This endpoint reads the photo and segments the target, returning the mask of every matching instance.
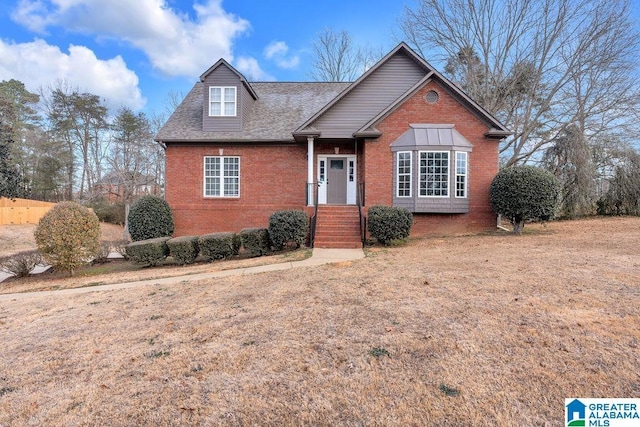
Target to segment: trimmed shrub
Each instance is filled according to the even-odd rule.
[[[172,235],[174,231],[174,222],[172,212],[168,203],[163,199],[159,197],[151,195],[145,195],[136,200],[131,206],[128,216],[128,227],[131,238],[134,241],[146,240],[161,237],[168,237]]]
[[[183,236],[174,238],[167,241],[167,245],[169,249],[170,254],[174,259],[176,263],[184,265],[194,263],[199,253],[198,236]]]
[[[527,165],[509,167],[500,171],[493,180],[490,189],[491,204],[495,212],[511,222],[514,234],[519,234],[524,227],[525,221],[538,220],[546,221],[554,217],[560,190],[560,183],[554,175],[543,169]]]
[[[72,276],[75,269],[90,262],[97,255],[99,247],[100,225],[97,216],[88,209],[74,202],[60,202],[42,217],[34,233],[37,246],[45,261],[54,267],[67,270]]]
[[[287,243],[295,243],[297,249],[305,242],[307,237],[309,224],[307,216],[305,212],[296,210],[285,210],[276,212],[270,216],[268,230],[270,239],[273,246],[276,250],[282,250]]]
[[[28,276],[33,269],[39,264],[43,263],[43,258],[39,251],[35,250],[30,250],[28,251],[24,251],[0,258],[0,270],[3,269],[12,273],[17,277],[23,277]]]
[[[123,202],[118,202],[111,204],[104,199],[100,199],[90,204],[89,207],[93,209],[94,213],[97,215],[100,222],[103,222],[120,225],[124,225],[125,221],[125,206]]]
[[[242,245],[250,257],[255,257],[264,255],[270,252],[271,246],[269,236],[268,229],[264,228],[248,228],[241,230],[240,234]]]
[[[200,236],[199,241],[200,249],[203,256],[208,260],[217,260],[226,259],[238,254],[241,244],[240,237],[236,234],[232,232],[219,232]]]
[[[413,217],[410,211],[405,208],[393,207],[377,205],[370,207],[368,211],[367,228],[372,237],[382,244],[389,245],[392,241],[405,239],[409,236],[413,221]]]
[[[127,255],[133,262],[147,266],[156,266],[163,262],[169,254],[169,250],[167,242],[171,238],[167,237],[158,237],[160,238],[149,239],[141,241],[132,242],[125,247]]]

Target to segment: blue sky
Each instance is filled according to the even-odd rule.
[[[310,1],[276,0],[4,0],[0,4],[0,80],[16,79],[24,82],[28,90],[35,92],[63,81],[82,90],[100,95],[114,111],[121,106],[127,106],[137,111],[158,112],[164,109],[169,91],[186,94],[201,73],[223,56],[251,80],[301,81],[309,80],[312,41],[326,27],[350,32],[356,44],[386,51],[395,46],[401,38],[397,23],[405,5],[414,6],[413,0],[322,0]]]

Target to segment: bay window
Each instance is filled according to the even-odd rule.
[[[452,125],[436,124],[411,124],[408,130],[390,145],[394,156],[394,184],[393,205],[406,208],[415,213],[469,213],[469,170],[469,154],[474,148]]]

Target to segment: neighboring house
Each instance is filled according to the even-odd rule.
[[[124,202],[125,198],[125,189],[128,192],[127,197],[133,198],[145,195],[162,195],[162,187],[156,180],[154,176],[148,175],[142,175],[138,173],[109,173],[98,182],[94,187],[94,193],[101,195],[103,199],[109,203]]]
[[[271,213],[285,209],[303,209],[313,216],[316,203],[320,207],[316,245],[329,246],[353,246],[349,239],[326,235],[333,222],[348,222],[349,215],[342,216],[343,211],[355,210],[355,229],[358,225],[356,205],[361,202],[363,215],[373,205],[402,206],[414,213],[412,235],[445,234],[491,229],[497,225],[489,200],[489,186],[498,169],[498,144],[511,133],[495,118],[439,73],[405,44],[401,43],[353,83],[251,83],[222,58],[205,72],[157,135],[156,140],[166,147],[166,198],[175,213],[176,235],[201,234],[219,231],[236,231],[248,227],[266,227]]]

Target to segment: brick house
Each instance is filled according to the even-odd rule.
[[[432,67],[405,44],[401,43],[353,83],[331,82],[290,83],[284,82],[250,82],[222,58],[205,72],[157,135],[156,140],[166,147],[166,198],[175,213],[176,235],[203,234],[218,231],[236,231],[248,227],[266,227],[270,214],[282,209],[303,209],[316,218],[315,246],[356,247],[360,239],[360,211],[365,218],[368,207],[380,204],[406,207],[415,215],[412,235],[447,234],[495,228],[496,218],[489,203],[489,186],[498,169],[498,144],[511,133],[495,118]]]
[[[109,204],[120,203],[124,202],[126,197],[130,198],[134,198],[145,195],[153,195],[160,196],[163,192],[163,188],[157,181],[155,176],[136,173],[109,173],[94,185],[93,189],[93,193],[100,196]]]

